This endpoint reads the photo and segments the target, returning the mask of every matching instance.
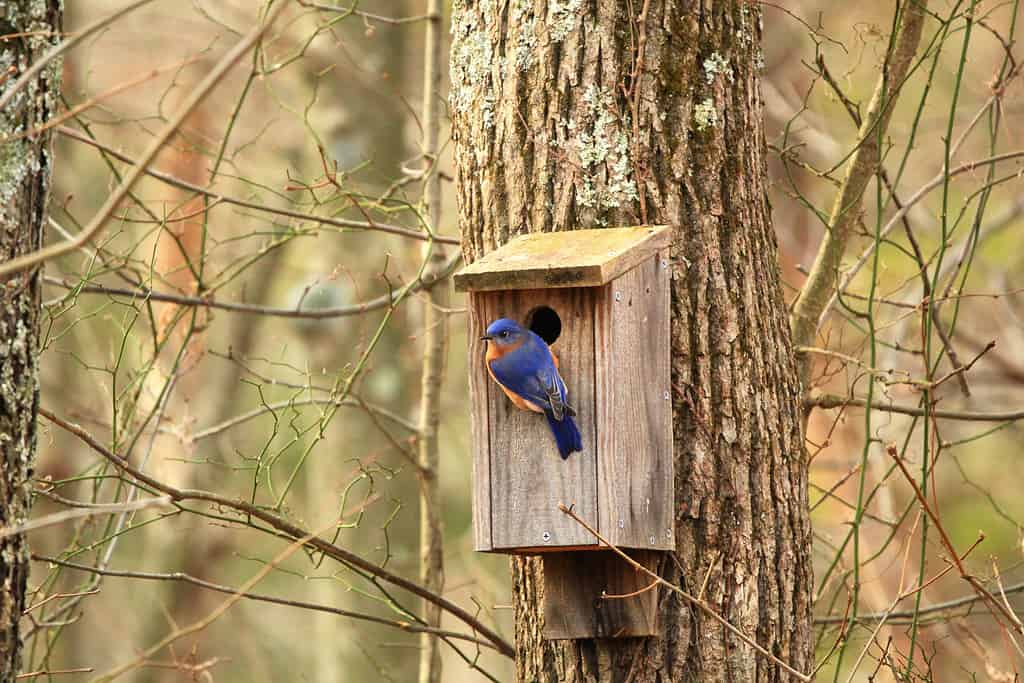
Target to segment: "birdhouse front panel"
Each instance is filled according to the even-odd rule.
[[[470,360],[470,403],[472,407],[475,546],[477,550],[528,553],[600,548],[597,538],[557,508],[560,503],[570,506],[613,544],[627,548],[660,550],[673,548],[673,477],[669,357],[670,275],[668,265],[669,232],[666,228],[643,227],[529,235],[515,240],[464,269],[455,279],[457,288],[469,290]],[[567,390],[567,402],[574,410],[582,447],[579,452],[560,451],[545,415],[523,409],[522,397],[493,375],[494,340],[481,339],[491,324],[529,329],[545,341],[529,339],[546,355],[549,346]]]
[[[471,295],[473,317],[480,320],[473,336],[480,349],[470,351],[480,367],[472,370],[477,377],[475,395],[471,397],[473,405],[487,410],[477,418],[486,421],[486,444],[478,442],[478,460],[487,457],[489,492],[478,491],[477,520],[490,526],[490,542],[478,543],[478,549],[497,550],[536,548],[540,550],[571,546],[595,546],[598,542],[586,530],[558,510],[559,502],[574,506],[584,518],[597,519],[597,479],[594,365],[595,351],[594,313],[596,300],[594,288],[573,288],[476,292]],[[478,339],[489,322],[503,317],[527,323],[536,311],[555,311],[562,327],[551,348],[567,388],[568,402],[576,412],[574,419],[582,437],[583,450],[562,459],[543,415],[517,408],[499,386],[488,375],[479,360],[485,357],[484,341]],[[480,507],[489,506],[489,514]]]

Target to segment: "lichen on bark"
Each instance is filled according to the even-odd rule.
[[[36,412],[38,404],[38,343],[40,308],[40,280],[38,268],[0,281],[0,456],[3,460],[0,475],[0,528],[20,524],[28,518],[36,439]],[[0,262],[36,250],[41,246],[53,159],[50,133],[31,134],[57,110],[61,63],[56,59],[21,89],[0,114],[0,242]],[[0,2],[0,33],[9,36],[0,55],[0,71],[8,75],[0,88],[0,92],[15,86],[18,76],[59,41],[62,12],[59,0],[33,0],[29,2]],[[23,534],[0,538],[0,680],[14,680],[21,666],[20,620],[24,609],[29,562],[28,547]]]
[[[594,0],[584,3],[544,0],[459,0],[453,9],[452,90],[457,98],[475,83],[475,96],[452,101],[460,222],[465,257],[470,262],[520,233],[648,223],[674,225],[672,304],[672,371],[677,549],[663,564],[662,576],[695,594],[708,575],[707,599],[730,621],[798,670],[809,671],[812,651],[810,530],[797,379],[780,282],[766,189],[766,149],[758,80],[761,56],[760,5],[741,0],[703,2]],[[541,638],[543,585],[539,560],[512,559],[518,681],[780,681],[785,674],[672,594],[661,595],[660,638],[546,641]],[[517,58],[524,21],[543,16],[527,68],[506,68],[506,54]],[[565,16],[572,29],[551,34],[551,5],[575,8]],[[590,136],[572,143],[567,121]],[[633,183],[636,192],[614,192],[622,182]],[[601,133],[594,126],[604,111]]]

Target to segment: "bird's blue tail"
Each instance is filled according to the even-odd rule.
[[[583,451],[581,435],[572,417],[567,414],[563,416],[563,420],[557,420],[550,411],[544,411],[556,441],[560,454],[563,459],[567,459],[573,451]]]

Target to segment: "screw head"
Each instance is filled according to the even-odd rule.
[[[670,400],[670,392],[666,390],[665,392],[664,390],[663,396],[664,400]]]
[[[655,542],[655,536],[653,535],[652,534],[649,538],[649,543],[653,545]]]
[[[621,519],[618,520],[618,527],[621,529],[625,528],[624,527],[624,519],[619,518]]]
[[[622,295],[620,291],[615,291],[614,296],[615,301],[621,301],[622,297]]]
[[[551,535],[549,532],[545,531],[542,534],[542,538],[544,542],[549,542],[551,539]]]

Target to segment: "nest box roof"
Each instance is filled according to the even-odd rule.
[[[478,291],[602,286],[620,276],[670,244],[671,234],[667,226],[644,226],[638,227],[581,230],[529,234],[518,237],[460,270],[453,278],[457,291]]]

